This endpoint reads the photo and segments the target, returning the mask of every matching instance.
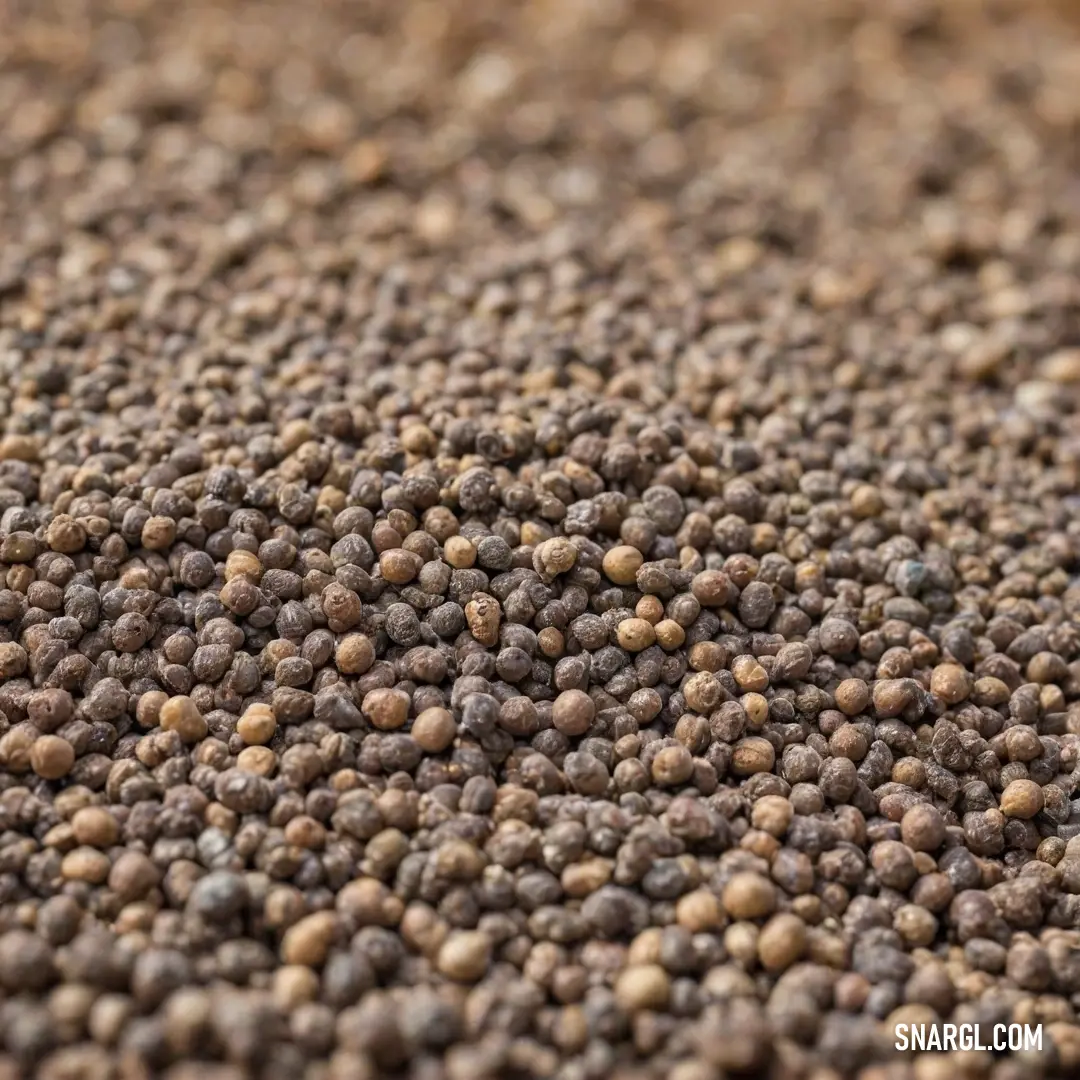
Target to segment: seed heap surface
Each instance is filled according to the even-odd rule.
[[[0,35],[0,1080],[730,1080],[997,1080],[1080,1075],[1080,42],[1068,19],[1023,0],[817,0],[813,3],[602,0],[281,1],[13,0]],[[896,1024],[1042,1024],[1041,1051],[898,1054]]]

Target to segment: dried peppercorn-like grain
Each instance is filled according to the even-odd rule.
[[[322,4],[302,15],[293,0],[178,6],[87,1],[77,23],[24,4],[5,22],[0,231],[0,1073],[41,1076],[533,1078],[717,1080],[718,1075],[921,1080],[968,1068],[991,1080],[1078,1075],[1080,904],[1076,467],[1078,214],[1074,197],[1080,26],[1036,3],[740,5],[684,0],[658,5]],[[993,1024],[1042,1023],[1044,1051],[973,1060],[896,1052],[881,1031],[898,1023]]]

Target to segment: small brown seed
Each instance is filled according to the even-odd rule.
[[[608,551],[603,557],[602,566],[604,574],[617,585],[635,585],[637,572],[644,560],[640,550],[628,545],[617,545]]]
[[[450,711],[441,707],[432,707],[422,711],[413,722],[410,733],[422,749],[429,753],[440,753],[451,744],[456,734],[456,726]]]
[[[335,652],[335,662],[339,671],[344,674],[361,675],[370,669],[375,660],[375,650],[369,638],[365,634],[351,633],[345,635],[337,644]]]
[[[751,736],[738,741],[733,748],[731,762],[732,771],[738,776],[748,776],[758,773],[771,771],[775,763],[775,752],[770,742],[763,737]]]
[[[1000,803],[1001,812],[1008,818],[1030,819],[1042,810],[1044,803],[1042,788],[1031,780],[1019,779],[1011,782],[1002,793]]]
[[[663,619],[654,625],[654,633],[657,644],[666,651],[672,651],[681,647],[685,643],[686,632],[680,624],[671,619]]]
[[[408,696],[403,691],[387,688],[377,688],[368,692],[363,699],[362,708],[363,713],[376,728],[385,731],[398,729],[405,724],[408,716],[410,702]]]
[[[618,642],[621,647],[631,652],[639,652],[654,644],[656,635],[653,625],[641,618],[625,619],[619,623],[616,632]]]
[[[68,514],[58,514],[52,520],[46,529],[45,540],[51,550],[67,554],[73,554],[82,550],[85,546],[87,538],[86,532],[82,525]]]
[[[476,550],[473,544],[464,537],[455,535],[448,538],[443,544],[444,557],[447,563],[456,568],[463,569],[472,567],[476,560]]]
[[[71,744],[64,738],[54,735],[42,735],[32,745],[29,756],[30,766],[36,774],[48,780],[57,780],[69,774],[75,761],[75,751]]]
[[[762,928],[758,937],[757,946],[758,957],[764,969],[771,973],[784,971],[801,958],[805,951],[807,943],[806,927],[802,920],[794,914],[782,912],[772,916]]]
[[[161,881],[161,872],[149,857],[138,851],[128,850],[119,855],[110,870],[108,877],[108,887],[126,902],[141,899]]]
[[[762,830],[776,837],[782,837],[790,825],[794,812],[790,802],[784,797],[777,795],[766,795],[756,801],[753,806],[751,819],[754,828]]]
[[[272,707],[263,703],[257,703],[250,706],[237,722],[237,733],[248,746],[262,746],[270,742],[277,730],[277,724]]]
[[[438,951],[437,968],[445,976],[459,982],[476,982],[486,974],[491,960],[491,942],[487,936],[478,931],[455,931],[448,936]]]
[[[731,663],[731,671],[739,687],[745,691],[761,692],[768,688],[769,682],[769,677],[763,666],[754,657],[743,655],[735,658]]]
[[[148,691],[140,696],[136,709],[136,719],[143,728],[149,729],[160,725],[160,714],[162,706],[169,700],[168,695],[161,691]]]
[[[237,756],[237,768],[265,777],[271,776],[276,769],[278,761],[277,757],[272,750],[264,746],[256,745],[245,747]]]
[[[592,723],[595,713],[595,707],[589,695],[582,690],[572,689],[561,692],[552,705],[552,722],[557,730],[570,737],[577,737],[585,734]]]
[[[776,908],[776,890],[772,882],[758,874],[749,871],[736,873],[724,887],[721,898],[724,909],[734,920],[752,920],[770,915]]]
[[[166,550],[174,541],[176,537],[176,524],[172,518],[161,516],[153,516],[148,519],[142,529],[141,539],[143,546],[152,551]]]
[[[240,548],[229,553],[225,562],[225,579],[227,583],[241,577],[245,578],[254,584],[258,584],[264,572],[264,567],[256,555],[249,551]]]
[[[905,812],[901,822],[901,830],[903,842],[915,851],[934,852],[944,843],[946,836],[946,825],[943,817],[936,807],[929,804],[917,804]]]
[[[629,1013],[635,1013],[644,1010],[660,1011],[667,1007],[671,991],[671,980],[664,968],[657,964],[639,964],[623,970],[617,977],[614,988],[615,999],[620,1008]]]
[[[868,706],[870,699],[869,689],[864,681],[860,679],[846,679],[839,684],[834,693],[837,708],[849,716],[854,716],[863,712]]]
[[[635,616],[655,627],[664,620],[664,605],[658,597],[651,595],[644,595],[635,606]]]
[[[574,566],[577,560],[577,550],[566,537],[556,536],[542,542],[536,548],[533,559],[533,565],[542,578],[549,580],[560,574],[567,572]]]
[[[662,786],[676,786],[687,782],[693,774],[693,759],[686,747],[680,745],[666,747],[660,750],[654,757],[651,770],[653,779]]]
[[[932,672],[930,685],[931,691],[948,704],[953,705],[960,703],[967,698],[971,690],[972,682],[971,678],[965,669],[956,664],[939,664]]]
[[[77,810],[71,820],[74,836],[78,843],[95,848],[106,848],[115,844],[119,836],[119,824],[113,815],[103,807],[89,806]]]
[[[207,731],[207,724],[193,699],[184,695],[177,695],[162,704],[159,711],[159,721],[162,728],[167,731],[175,731],[185,743],[197,742],[206,737]]]
[[[676,921],[683,927],[693,933],[700,933],[720,929],[724,920],[723,910],[715,894],[705,889],[697,889],[681,897],[676,904]]]
[[[465,615],[470,631],[478,643],[488,647],[496,645],[502,614],[498,601],[493,597],[481,594],[469,602],[465,608]]]
[[[327,958],[337,930],[337,918],[333,912],[319,911],[304,917],[286,930],[281,945],[281,957],[284,964],[301,965],[311,968],[320,967]]]
[[[103,884],[109,876],[111,863],[107,855],[90,847],[81,846],[65,854],[60,865],[61,876],[67,881],[80,881],[95,885]]]
[[[938,928],[938,920],[924,908],[914,904],[905,904],[898,909],[894,916],[893,926],[910,947],[929,947],[935,939]]]
[[[404,585],[415,579],[423,565],[423,561],[419,555],[400,548],[395,548],[383,552],[379,557],[379,567],[382,577],[393,585]]]

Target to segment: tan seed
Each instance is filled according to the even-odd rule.
[[[742,920],[751,920],[767,916],[775,910],[776,902],[776,889],[772,882],[761,875],[751,871],[741,871],[733,876],[724,887],[721,898],[724,908],[733,919]]]
[[[619,545],[609,550],[603,557],[602,566],[604,574],[616,585],[633,585],[636,580],[636,574],[644,560],[642,554],[638,549],[628,545]]]
[[[276,719],[271,705],[263,703],[255,703],[249,707],[237,723],[237,733],[248,746],[262,746],[268,743],[273,737],[277,729]]]
[[[748,776],[757,773],[771,771],[775,763],[775,752],[771,743],[765,738],[758,736],[752,736],[740,740],[735,744],[732,754],[731,765],[732,771],[738,776]]]
[[[642,964],[625,969],[620,973],[615,982],[614,993],[617,1004],[626,1012],[634,1013],[644,1010],[660,1011],[666,1008],[670,997],[671,983],[669,975],[660,964]]]
[[[334,913],[326,911],[319,911],[301,918],[286,931],[281,943],[281,956],[284,963],[304,965],[310,968],[318,967],[325,961],[333,941],[337,926],[337,919]]]
[[[161,727],[167,731],[175,731],[186,744],[196,742],[206,737],[207,725],[194,701],[188,696],[180,695],[170,699],[161,706],[159,716]]]
[[[1008,784],[1001,796],[1000,805],[1001,813],[1010,818],[1030,819],[1042,810],[1044,803],[1043,789],[1034,781],[1023,779],[1017,779]]]
[[[654,644],[656,637],[655,630],[652,624],[643,619],[637,618],[623,620],[618,626],[616,632],[619,645],[630,652],[639,652]]]
[[[758,957],[763,967],[767,972],[773,973],[784,971],[801,958],[806,948],[807,940],[806,927],[802,920],[795,914],[783,912],[775,915],[762,927],[757,944]]]
[[[48,780],[57,780],[67,775],[75,761],[75,751],[67,739],[54,735],[43,735],[34,742],[30,750],[30,766],[36,774]]]
[[[455,931],[450,934],[439,949],[436,966],[443,975],[458,982],[477,982],[486,973],[491,960],[491,940],[480,931]]]

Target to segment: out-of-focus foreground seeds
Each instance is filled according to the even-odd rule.
[[[730,1080],[991,1080],[1080,1075],[1080,44],[1075,25],[1023,0],[782,0],[274,2],[46,1],[5,7],[0,54],[0,1080]],[[901,1054],[892,1047],[897,1023],[1042,1024],[1041,1051]]]

